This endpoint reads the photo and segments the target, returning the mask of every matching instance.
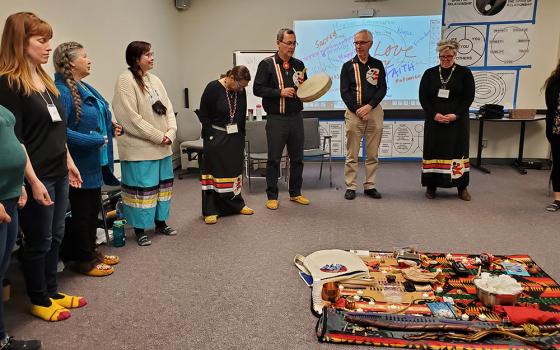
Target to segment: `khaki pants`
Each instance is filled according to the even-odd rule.
[[[346,142],[347,151],[345,165],[345,183],[347,189],[356,190],[357,188],[358,156],[362,138],[365,136],[365,153],[366,157],[365,166],[365,176],[364,189],[366,190],[374,188],[375,180],[375,174],[379,164],[378,155],[378,151],[382,134],[384,112],[379,104],[377,107],[371,110],[366,121],[363,121],[355,114],[346,109],[345,116]]]

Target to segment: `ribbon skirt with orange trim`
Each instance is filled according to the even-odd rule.
[[[448,188],[455,187],[463,188],[469,185],[470,162],[468,158],[462,158],[460,159],[423,159],[422,164],[422,185],[424,186]]]
[[[201,167],[202,209],[203,216],[214,215],[222,216],[234,214],[238,214],[245,205],[244,201],[241,194],[242,186],[243,155],[244,149],[244,137],[241,133],[228,134],[224,131],[212,129],[213,134],[205,138],[203,147],[204,157],[204,161]]]

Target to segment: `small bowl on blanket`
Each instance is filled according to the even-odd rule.
[[[481,277],[475,278],[474,283],[476,287],[477,295],[478,299],[487,307],[492,307],[496,305],[515,305],[519,296],[523,290],[522,285],[510,276],[506,275],[496,276],[492,276],[484,272]]]
[[[489,292],[477,287],[477,296],[480,301],[487,307],[492,307],[496,305],[516,305],[518,297],[521,292],[514,294],[498,294]]]

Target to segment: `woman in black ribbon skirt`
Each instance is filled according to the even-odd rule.
[[[420,102],[425,113],[423,160],[422,173],[422,186],[427,187],[426,198],[435,199],[437,187],[448,188],[457,187],[459,198],[466,201],[472,200],[467,190],[470,166],[469,159],[469,108],[474,99],[475,87],[473,75],[469,69],[454,63],[458,46],[457,41],[449,41],[439,41],[438,46],[440,64],[425,71],[420,84],[419,93]]]
[[[198,114],[202,124],[202,131],[204,160],[201,165],[202,211],[206,224],[215,224],[219,216],[238,214],[250,215],[255,212],[246,206],[241,194],[242,184],[243,157],[245,137],[245,114],[247,105],[245,88],[251,79],[249,70],[244,66],[236,66],[226,73],[225,77],[211,82],[207,85],[201,98],[200,109]]]

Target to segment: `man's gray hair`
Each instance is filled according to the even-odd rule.
[[[284,37],[284,34],[293,35],[291,34],[295,35],[295,33],[292,29],[288,28],[283,28],[279,30],[277,34],[277,41],[282,42]]]
[[[359,31],[353,36],[359,35],[357,34],[362,34],[362,33],[367,35],[369,41],[373,41],[373,35],[370,31],[366,29],[363,29]]]

